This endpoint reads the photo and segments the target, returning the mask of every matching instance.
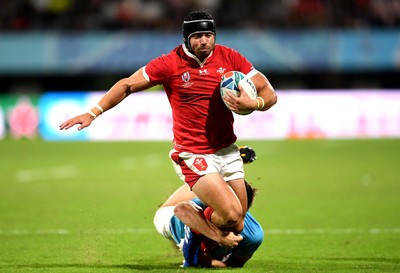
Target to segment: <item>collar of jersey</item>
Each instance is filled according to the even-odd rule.
[[[185,44],[182,44],[183,49],[186,55],[187,55],[192,58],[196,60],[196,62],[201,66],[199,67],[203,67],[203,66],[208,59],[208,58],[212,56],[213,52],[213,50],[207,58],[205,58],[203,62],[200,61],[197,56],[193,54],[186,48]]]

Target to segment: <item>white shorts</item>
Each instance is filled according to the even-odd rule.
[[[213,154],[195,154],[187,152],[182,152],[180,153],[174,149],[171,150],[169,155],[172,160],[175,171],[179,178],[188,184],[191,188],[201,176],[212,173],[219,173],[225,181],[229,181],[244,178],[243,162],[240,156],[239,148],[234,143],[228,147],[220,150]]]

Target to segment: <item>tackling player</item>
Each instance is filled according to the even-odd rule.
[[[263,231],[261,226],[252,215],[248,211],[245,215],[243,231],[237,236],[230,232],[222,232],[214,227],[203,215],[205,206],[189,189],[187,185],[183,185],[170,196],[167,200],[157,211],[154,218],[154,224],[158,232],[166,238],[174,242],[183,253],[185,258],[183,266],[222,267],[242,267],[252,256],[261,244],[263,240]],[[251,163],[255,158],[255,153],[250,147],[241,147],[241,155],[245,163]],[[256,190],[249,184],[245,181],[247,194],[247,207],[250,208],[253,202]]]

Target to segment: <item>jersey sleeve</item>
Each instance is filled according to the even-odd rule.
[[[232,63],[234,67],[234,70],[239,71],[245,74],[247,74],[254,69],[254,66],[253,65],[247,58],[237,51],[233,49],[231,49],[231,53],[229,55],[231,58]]]
[[[238,256],[245,257],[251,257],[258,248],[262,243],[264,238],[264,234],[263,230],[261,226],[248,211],[245,216],[245,226],[241,234],[243,239],[238,246],[234,251]]]
[[[167,82],[168,82],[172,73],[173,63],[169,57],[169,55],[164,55],[150,61],[145,67],[145,76],[151,83],[158,84],[163,84]]]
[[[203,211],[206,207],[206,206],[198,197],[196,197],[191,200],[203,209]]]

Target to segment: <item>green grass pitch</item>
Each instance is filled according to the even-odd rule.
[[[252,259],[241,269],[216,270],[179,268],[183,257],[166,240],[156,233],[152,223],[153,215],[158,205],[181,184],[174,172],[168,156],[170,144],[166,142],[54,142],[5,140],[0,142],[0,272],[61,272],[65,273],[80,272],[267,272],[400,272],[400,139],[375,139],[371,140],[345,140],[259,141],[237,142],[251,146],[257,151],[258,160],[245,167],[247,179],[259,190],[252,212],[265,229],[265,240]]]

